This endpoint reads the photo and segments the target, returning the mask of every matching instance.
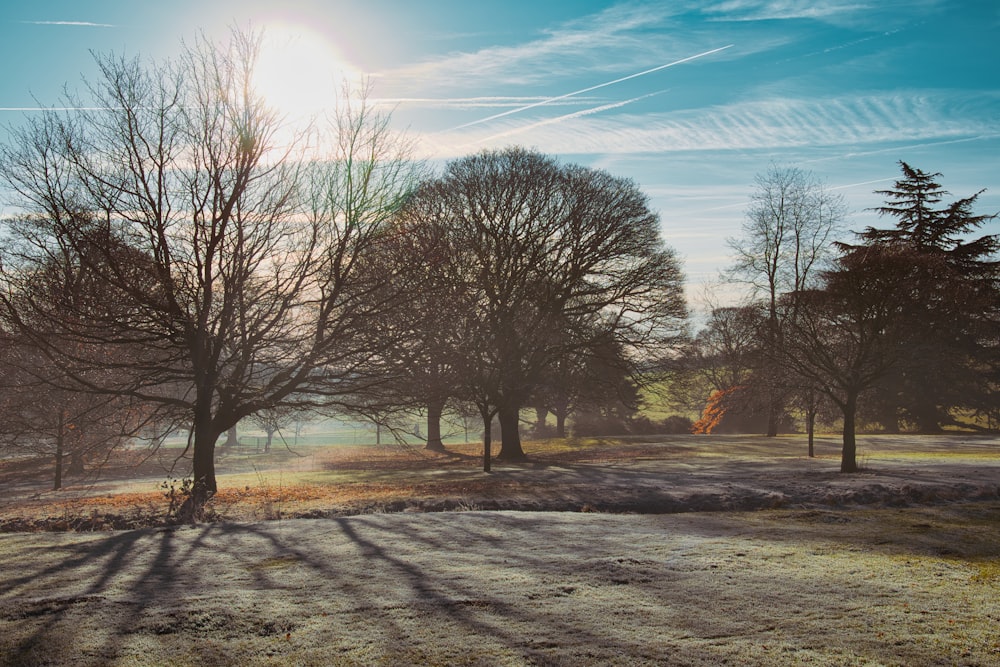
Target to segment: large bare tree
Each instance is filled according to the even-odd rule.
[[[393,382],[377,395],[360,402],[356,411],[380,425],[395,430],[394,424],[408,422],[411,428],[416,411],[426,415],[426,450],[445,452],[441,425],[446,409],[465,397],[464,384],[465,351],[474,338],[467,329],[473,307],[463,287],[465,267],[451,259],[458,250],[452,246],[445,226],[424,224],[401,213],[396,220],[378,258],[370,264],[371,271],[394,278],[397,284],[386,283],[388,291],[406,291],[408,300],[398,308],[384,313],[384,317],[372,326],[398,332],[401,342],[379,360],[384,367],[382,372],[393,377]]]
[[[365,372],[368,363],[393,342],[390,331],[372,332],[371,317],[397,304],[364,266],[412,182],[417,167],[388,129],[388,119],[365,102],[347,99],[329,122],[326,142],[286,141],[281,118],[254,91],[251,78],[261,36],[236,30],[225,44],[198,39],[175,60],[151,63],[114,56],[97,56],[101,77],[87,84],[85,99],[68,98],[69,112],[49,111],[12,133],[12,141],[0,150],[0,178],[14,194],[13,204],[45,225],[11,225],[17,241],[3,263],[3,316],[60,363],[67,383],[75,382],[90,391],[126,395],[190,418],[194,482],[189,508],[193,517],[216,491],[215,441],[242,418],[275,406],[326,404],[359,394],[381,380]],[[52,261],[83,264],[118,306],[96,321],[30,299],[33,275]],[[73,353],[82,345],[99,345],[115,360],[115,349],[142,350],[142,354],[122,356],[134,371],[125,383],[95,377],[92,357]],[[322,147],[319,154],[306,154],[307,144]]]
[[[547,156],[517,147],[499,151],[488,151],[451,162],[441,177],[429,182],[415,194],[402,213],[412,223],[442,227],[448,255],[442,265],[460,283],[467,314],[454,324],[462,331],[461,366],[467,390],[487,421],[496,411],[501,427],[501,459],[516,460],[524,457],[519,435],[519,414],[548,369],[568,352],[613,343],[627,351],[633,361],[648,360],[652,350],[661,350],[681,332],[686,314],[679,263],[661,239],[659,219],[635,184],[602,171],[561,164]]]

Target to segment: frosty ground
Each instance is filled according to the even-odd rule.
[[[1000,665],[1000,440],[986,437],[939,437],[863,439],[865,473],[847,476],[837,473],[833,442],[823,442],[819,459],[805,458],[797,440],[728,439],[631,443],[631,457],[566,455],[499,469],[487,487],[470,483],[483,473],[418,466],[402,512],[347,515],[346,506],[301,509],[316,518],[253,522],[232,520],[194,526],[86,533],[17,533],[0,535],[0,664],[134,665],[185,664],[449,664],[512,665],[543,664],[797,664]],[[459,495],[434,497],[430,480],[443,476]],[[501,504],[504,489],[522,510],[480,511],[488,503]],[[397,496],[383,494],[369,509],[397,507]],[[426,512],[449,507],[474,511]]]

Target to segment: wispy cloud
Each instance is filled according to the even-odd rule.
[[[913,144],[899,145],[871,150],[853,150],[845,153],[803,161],[804,164],[826,162],[834,160],[839,160],[891,153],[896,153],[900,151],[958,144],[970,143],[993,140],[1000,138],[1000,132],[994,131],[986,131],[972,136],[965,136],[953,139],[929,140],[919,141]]]
[[[641,63],[662,62],[676,58],[679,49],[695,49],[675,40],[648,40],[649,30],[662,30],[672,15],[667,3],[625,3],[556,26],[533,38],[511,45],[488,46],[473,52],[452,53],[403,68],[376,73],[382,87],[401,90],[460,90],[481,86],[485,80],[497,87],[543,85],[567,76],[588,72],[602,74],[634,67]],[[708,36],[687,43],[706,44]]]
[[[841,26],[874,30],[882,30],[910,22],[914,16],[953,10],[947,0],[888,0],[853,2],[846,0],[724,0],[700,8],[701,13],[708,21],[742,23],[768,21],[810,20]]]
[[[36,25],[69,26],[82,27],[111,28],[119,27],[113,24],[91,22],[79,21],[34,21],[27,20],[19,22],[23,24]]]
[[[594,103],[594,97],[576,97],[572,99],[553,101],[549,97],[539,96],[477,96],[475,97],[436,98],[430,97],[414,97],[380,98],[371,101],[382,106],[413,106],[428,109],[470,110],[477,109],[519,108],[538,103],[547,103],[551,102],[550,106],[577,106],[581,104]]]
[[[969,141],[996,135],[996,127],[985,118],[968,116],[954,111],[976,103],[975,99],[960,99],[952,93],[919,91],[906,94],[877,95],[798,99],[768,99],[679,112],[580,118],[571,124],[538,124],[531,129],[521,130],[522,142],[552,153],[577,154],[671,153],[681,151],[785,149],[801,147],[838,147],[844,150],[857,150],[883,142]],[[480,138],[465,130],[454,134],[452,142],[437,142],[459,146],[477,142]],[[506,132],[519,130],[518,125],[509,122]]]
[[[871,9],[866,3],[847,3],[834,0],[727,0],[704,8],[703,13],[718,20],[742,21],[785,20],[800,18],[817,19],[828,19]]]

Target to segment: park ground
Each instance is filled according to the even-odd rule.
[[[1000,665],[1000,438],[954,434],[945,436],[862,436],[860,474],[841,475],[836,438],[819,439],[816,458],[806,458],[803,437],[678,436],[526,444],[530,462],[479,471],[475,446],[452,446],[448,456],[397,447],[316,448],[261,457],[234,456],[220,463],[220,497],[212,503],[213,521],[192,526],[167,525],[161,463],[146,461],[142,479],[106,478],[58,492],[42,492],[25,483],[8,485],[0,507],[0,538],[0,664],[132,665],[532,664]],[[140,528],[110,530],[129,521]]]

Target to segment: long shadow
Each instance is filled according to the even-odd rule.
[[[39,664],[73,657],[57,653],[72,650],[81,643],[70,627],[90,605],[117,605],[98,662],[112,662],[119,657],[130,634],[150,630],[150,615],[163,614],[164,606],[183,606],[183,595],[197,593],[198,576],[192,576],[209,549],[213,558],[230,558],[237,568],[248,539],[251,553],[259,550],[251,542],[264,541],[269,545],[259,553],[293,557],[317,577],[336,582],[340,594],[354,600],[353,607],[372,614],[372,623],[381,626],[382,632],[372,634],[391,637],[385,651],[391,655],[410,640],[406,629],[395,620],[390,607],[380,608],[379,591],[362,581],[349,581],[311,537],[282,536],[280,524],[253,525],[217,524],[192,529],[125,532],[71,547],[66,557],[44,568],[5,579],[2,590],[8,604],[25,601],[18,592],[38,582],[65,583],[75,571],[81,574],[63,595],[47,595],[48,591],[18,610],[7,607],[5,615],[9,620],[42,621],[0,660],[3,665]],[[401,541],[419,545],[419,550],[439,554],[442,559],[455,558],[463,549],[455,547],[454,536],[410,528],[406,521],[393,521],[386,527],[374,519],[355,518],[309,522],[318,529],[330,532],[320,539],[346,540],[355,545],[361,557],[411,592],[409,604],[417,615],[443,618],[473,636],[488,638],[513,651],[527,652],[524,639],[506,628],[508,620],[519,619],[526,625],[565,626],[559,619],[526,610],[457,581],[445,580],[393,551],[392,545]],[[504,552],[494,536],[484,536],[478,528],[468,527],[460,534],[463,544],[479,543],[474,552],[483,554],[483,568],[497,567],[502,555],[511,568],[552,574],[544,558]],[[254,569],[246,588],[260,591],[283,588],[264,571]],[[496,516],[505,530],[530,530],[531,522]],[[590,637],[577,633],[579,640],[607,642],[607,638]],[[311,601],[318,615],[323,601]]]
[[[58,579],[69,570],[97,568],[98,573],[91,583],[78,592],[40,598],[26,604],[18,611],[8,612],[14,618],[31,618],[44,617],[43,621],[32,634],[23,639],[9,654],[5,655],[3,665],[26,665],[35,663],[40,652],[45,652],[47,646],[57,634],[55,629],[69,614],[77,604],[101,601],[102,595],[118,574],[128,570],[134,560],[139,543],[151,533],[147,530],[127,532],[69,547],[69,555],[64,559],[40,571],[23,570],[21,575],[6,579],[0,589],[5,597],[33,583],[50,579]],[[156,559],[164,562],[169,561],[169,556],[162,548]],[[164,533],[164,543],[169,540],[170,531]]]
[[[594,628],[570,627],[567,618],[545,612],[542,606],[517,605],[517,596],[489,594],[467,581],[448,578],[407,557],[413,550],[437,555],[442,559],[482,558],[482,568],[507,568],[524,573],[539,584],[574,583],[574,575],[546,558],[548,546],[537,553],[512,552],[500,535],[517,544],[535,534],[544,546],[563,539],[567,550],[580,546],[573,534],[577,524],[558,518],[479,514],[467,521],[459,517],[362,517],[310,521],[307,535],[298,529],[284,534],[282,524],[213,524],[191,529],[146,530],[121,533],[65,547],[66,556],[42,569],[5,574],[0,589],[8,604],[33,584],[64,583],[68,571],[80,571],[79,586],[69,587],[65,595],[48,595],[50,589],[17,611],[9,606],[4,610],[7,619],[42,620],[32,633],[0,660],[5,666],[41,663],[55,637],[73,631],[65,627],[86,604],[124,604],[100,658],[111,663],[121,654],[122,645],[129,635],[142,629],[153,610],[162,611],[163,602],[191,592],[199,578],[191,575],[207,557],[232,560],[234,567],[249,564],[247,553],[293,558],[318,578],[336,583],[337,593],[353,600],[357,613],[370,615],[372,625],[381,627],[372,637],[385,636],[387,656],[397,656],[411,638],[385,601],[378,598],[378,586],[348,579],[323,546],[325,541],[350,542],[373,570],[380,570],[378,581],[396,580],[401,588],[393,595],[430,623],[444,619],[472,637],[487,638],[530,659],[544,660],[546,653],[535,649],[510,624],[575,634],[580,643],[596,642],[627,655],[638,648],[625,641],[591,633]],[[817,538],[812,528],[790,521],[779,528],[753,534],[753,539],[787,543],[799,549],[810,540],[850,547],[852,539],[846,534],[830,534]],[[685,520],[683,536],[747,535],[745,526],[737,517],[725,515],[699,515]],[[283,588],[266,570],[251,568],[247,589],[263,591]],[[915,527],[921,538],[910,547],[916,553],[946,546],[946,540],[925,534]],[[615,553],[614,532],[586,537],[602,553]],[[907,552],[906,544],[865,545],[889,553]],[[850,512],[827,512],[817,517],[850,520]],[[645,556],[623,543],[619,553],[638,559]],[[320,611],[323,600],[304,600]],[[662,539],[668,543],[679,535],[665,532]],[[73,643],[71,635],[58,645],[70,647]],[[260,548],[252,543],[265,542],[268,548]],[[642,581],[628,584],[642,589]]]
[[[442,579],[390,551],[385,545],[401,539],[411,543],[417,541],[443,558],[454,559],[456,555],[443,539],[423,537],[407,523],[396,520],[381,526],[372,516],[335,519],[345,535],[360,548],[367,558],[376,559],[395,572],[415,597],[414,608],[430,609],[432,614],[439,615],[460,627],[463,632],[479,639],[488,638],[529,660],[549,661],[551,657],[531,646],[530,638],[519,635],[509,628],[512,621],[519,621],[522,626],[574,636],[581,644],[598,643],[625,656],[638,647],[605,636],[597,636],[543,611],[534,612],[526,606],[504,601],[463,584],[454,578]],[[462,533],[465,538],[464,545],[485,543],[496,552],[483,559],[481,566],[485,572],[502,567],[531,575],[538,581],[573,577],[570,573],[552,571],[552,563],[541,555],[534,558],[525,553],[512,553],[494,540],[467,526]],[[534,532],[538,521],[497,516],[507,531]],[[526,600],[539,591],[524,591]],[[470,646],[476,646],[476,638],[467,640]],[[446,523],[439,515],[440,526]]]
[[[89,604],[120,603],[124,606],[108,636],[101,658],[111,663],[121,653],[123,639],[143,628],[144,618],[165,601],[192,592],[200,564],[209,553],[247,566],[250,589],[265,590],[279,587],[265,569],[251,567],[240,546],[247,540],[264,541],[274,556],[290,555],[316,576],[338,582],[341,593],[354,599],[358,607],[379,611],[374,592],[362,582],[348,580],[310,536],[283,535],[281,523],[264,524],[211,524],[195,528],[150,529],[118,533],[56,548],[66,553],[56,562],[38,570],[29,566],[5,569],[0,580],[0,611],[6,620],[38,622],[34,630],[0,659],[3,665],[35,664],[54,645],[72,645],[71,638],[54,644],[54,638],[69,631],[64,626]],[[417,527],[402,520],[386,522],[368,516],[310,521],[316,532],[327,531],[354,544],[363,557],[395,574],[402,587],[411,592],[419,611],[429,610],[474,635],[491,638],[511,650],[526,651],[524,640],[506,627],[505,619],[516,619],[526,624],[567,628],[565,622],[477,590],[459,581],[445,581],[393,550],[392,545],[407,542],[446,558],[463,553],[462,545],[478,544],[475,554],[483,558],[483,567],[497,567],[502,558],[506,567],[548,576],[554,573],[542,554],[509,553],[503,533],[536,530],[544,540],[546,521],[500,514],[491,517],[489,532],[473,522],[460,521],[457,527],[440,515],[433,518],[440,530]],[[553,472],[567,483],[586,486],[602,479],[626,488],[635,483],[636,471],[614,464],[550,464],[540,461],[529,463],[533,470]],[[865,543],[863,548],[886,553],[945,553],[949,548],[948,537],[926,534],[917,519],[912,542]],[[687,534],[717,537],[720,530],[742,531],[738,517],[701,515],[686,523]],[[781,531],[771,530],[757,538],[800,547],[804,539],[818,540],[809,527],[792,523]],[[872,480],[924,480],[924,471],[909,472],[889,467],[872,473]],[[374,621],[385,624],[387,634],[405,643],[407,631],[387,613],[378,613]],[[982,506],[983,525],[996,527],[1000,512],[995,503]],[[852,546],[850,533],[832,533],[821,539],[838,546]],[[999,546],[984,543],[982,557],[1000,556]],[[822,511],[819,519],[850,517],[850,512]],[[608,643],[608,637],[578,633],[580,640]],[[517,479],[517,469],[501,468],[496,477]],[[66,572],[78,572],[82,575],[73,582]],[[626,654],[631,647],[623,642],[619,647]],[[40,590],[29,598],[27,590]],[[766,463],[754,465],[766,471]]]
[[[373,571],[381,564],[397,574],[393,578],[411,592],[414,599],[413,608],[424,616],[440,614],[463,628],[465,632],[494,639],[512,650],[518,650],[522,640],[502,628],[500,622],[490,623],[474,611],[485,609],[501,618],[513,618],[525,613],[495,598],[483,598],[483,592],[464,587],[450,579],[446,585],[414,563],[392,553],[386,545],[398,541],[420,545],[420,549],[439,554],[442,559],[455,558],[456,541],[436,538],[413,529],[405,522],[393,522],[393,529],[380,526],[371,516],[323,520],[317,523],[326,524],[329,520],[344,537],[357,547],[362,557],[372,561]],[[295,554],[318,575],[331,579],[343,579],[343,575],[327,562],[313,555],[307,545],[300,545],[278,537],[262,525],[232,526],[234,532],[253,535],[270,541],[275,551]],[[371,614],[373,623],[381,623],[397,649],[409,640],[406,630],[380,609],[379,591],[366,590],[364,583],[341,581],[341,591],[353,596],[358,607]],[[481,542],[496,546],[496,539],[484,539],[481,534],[466,529],[462,544]],[[524,567],[535,565],[520,556],[517,561]],[[489,567],[496,564],[485,560],[482,567]],[[373,535],[380,535],[385,541],[378,540]],[[424,618],[422,622],[429,623],[431,618]]]

